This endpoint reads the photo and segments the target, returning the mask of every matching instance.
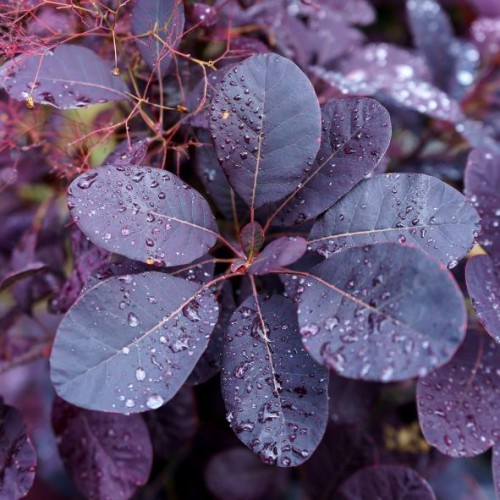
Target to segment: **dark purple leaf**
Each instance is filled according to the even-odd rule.
[[[419,380],[417,387],[417,400],[420,424],[426,440],[444,454],[454,457],[474,456],[484,452],[497,442],[500,436],[500,419],[499,415],[500,399],[499,367],[500,363],[500,348],[487,336],[475,331],[470,331],[461,347],[449,363]]]
[[[386,109],[373,99],[363,98],[347,98],[333,100],[322,107],[322,128],[321,145],[312,169],[294,192],[294,196],[286,204],[278,203],[280,210],[274,223],[286,226],[293,226],[315,217],[326,210],[351,189],[376,167],[388,147],[392,133],[390,117]]]
[[[197,385],[207,381],[220,371],[222,363],[222,355],[224,342],[224,338],[230,319],[236,308],[236,305],[233,294],[233,289],[230,281],[226,281],[220,292],[216,295],[219,303],[220,312],[218,321],[211,335],[209,343],[207,348],[194,368],[187,381],[190,385]]]
[[[465,173],[465,192],[468,198],[479,213],[481,220],[481,230],[477,241],[491,254],[494,259],[500,259],[500,154],[495,154],[489,151],[476,149],[470,153]]]
[[[263,462],[284,467],[299,465],[311,455],[322,438],[328,418],[328,402],[327,397],[328,373],[308,356],[300,342],[295,308],[291,302],[274,294],[268,301],[260,296],[256,299],[252,296],[245,300],[234,313],[229,325],[224,346],[222,373],[222,390],[227,412],[227,419],[240,440],[259,456]]]
[[[194,437],[199,425],[196,403],[192,389],[184,385],[169,402],[157,410],[145,412],[143,416],[150,433],[154,451],[155,457],[166,459],[170,457],[184,446]]]
[[[147,152],[148,144],[148,139],[133,141],[130,144],[128,140],[122,141],[115,149],[113,152],[108,155],[103,163],[104,164],[119,166],[136,165],[140,165],[142,162]]]
[[[422,174],[383,174],[364,180],[318,219],[309,236],[309,247],[325,257],[329,257],[336,252],[345,248],[375,243],[390,242],[406,243],[419,247],[451,268],[457,265],[459,260],[466,255],[472,246],[479,227],[479,218],[476,211],[460,192],[436,178]]]
[[[333,372],[330,374],[329,393],[330,420],[337,424],[351,424],[362,423],[368,421],[380,398],[381,386],[377,383],[346,379]]]
[[[172,61],[172,51],[178,47],[183,33],[185,20],[184,13],[184,6],[182,0],[135,0],[132,16],[132,32],[136,37],[136,43],[143,58],[152,70],[158,70],[160,78],[166,74]]]
[[[301,258],[305,253],[307,249],[307,242],[304,238],[298,237],[280,237],[269,243],[255,259],[249,267],[248,271],[252,274],[257,275],[263,275],[279,269],[295,262]]]
[[[295,300],[300,301],[298,317],[304,344],[315,360],[349,378],[387,382],[401,380],[423,375],[448,361],[463,339],[466,325],[466,312],[463,298],[457,285],[445,267],[416,248],[389,243],[346,249],[312,268],[310,273],[303,273],[303,291]]]
[[[479,321],[493,338],[500,343],[500,265],[495,265],[494,261],[487,255],[478,255],[468,260],[466,268],[466,277],[467,287],[471,300]]]
[[[102,60],[94,52],[87,48],[75,45],[63,44],[52,50],[47,50],[41,55],[19,56],[5,64],[0,71],[0,81],[11,98],[25,101],[31,97],[35,103],[46,104],[61,109],[72,109],[110,101],[117,101],[128,99],[128,90],[126,84],[118,77],[112,75],[110,65]]]
[[[84,408],[121,413],[139,412],[158,408],[165,402],[172,398],[186,379],[205,349],[218,317],[218,306],[212,293],[196,284],[162,273],[150,272],[141,274],[115,277],[100,282],[86,291],[66,314],[58,330],[51,355],[51,378],[58,394],[66,400]]]
[[[6,274],[0,281],[0,292],[8,288],[15,283],[26,278],[34,275],[38,273],[47,269],[47,265],[41,262],[33,262],[28,264],[23,268],[17,270]]]
[[[0,497],[7,499],[16,499],[24,497],[31,488],[35,477],[35,472],[37,464],[37,459],[35,451],[27,434],[23,419],[20,413],[14,408],[5,404],[0,398],[0,446],[1,454],[0,458],[1,462],[0,471]]]
[[[493,477],[495,492],[497,499],[500,495],[500,450],[498,450],[498,446],[493,447],[492,461],[492,465]]]
[[[53,408],[52,419],[54,430],[58,440],[59,450],[68,473],[79,490],[88,498],[112,498],[117,500],[130,498],[139,487],[147,482],[151,470],[153,454],[151,442],[147,428],[140,414],[128,416],[80,409],[56,397]]]
[[[453,77],[455,62],[455,58],[452,52],[452,47],[455,41],[454,35],[450,19],[437,0],[407,0],[406,3],[408,22],[412,33],[415,45],[426,59],[434,77],[434,81],[441,89],[446,90],[449,86],[449,79]]]
[[[264,242],[265,236],[264,232],[261,225],[257,222],[250,222],[243,227],[241,231],[239,236],[240,242],[241,247],[245,254],[249,259],[253,259],[256,254],[258,253]]]
[[[262,54],[249,58],[229,71],[218,87],[213,103],[210,126],[214,139],[216,152],[231,185],[252,209],[280,200],[294,189],[309,171],[319,147],[321,125],[319,104],[310,81],[293,62],[275,54]]]
[[[72,215],[80,228],[96,245],[135,260],[167,266],[173,266],[188,263],[203,255],[215,242],[218,235],[216,223],[208,204],[199,194],[173,174],[156,168],[131,166],[108,166],[93,169],[74,180],[68,191],[68,203]]]
[[[214,456],[207,465],[205,472],[205,481],[209,490],[219,500],[279,500],[282,496],[285,484],[286,474],[282,469],[269,467],[264,464],[253,454],[249,450],[242,448],[234,448],[224,451]]]
[[[246,205],[230,186],[224,173],[219,163],[212,144],[206,144],[197,148],[195,154],[194,168],[204,187],[206,192],[214,202],[217,208],[227,220],[234,220],[236,215],[240,219],[247,213],[248,209]],[[201,135],[198,131],[198,137],[205,138],[205,135]]]
[[[337,425],[329,424],[321,443],[311,458],[305,465],[306,488],[311,498],[316,499],[336,499],[335,493],[342,482],[358,470],[377,462],[377,456],[375,444],[369,435],[360,426],[346,425]]]
[[[372,500],[376,498],[386,500],[437,500],[429,484],[413,470],[406,467],[384,465],[364,468],[354,474],[344,482],[338,491],[336,498],[339,500]]]
[[[500,6],[496,0],[469,0],[475,6],[477,11],[483,16],[500,17]]]

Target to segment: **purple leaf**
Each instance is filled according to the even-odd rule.
[[[12,285],[18,281],[25,279],[47,269],[47,264],[40,262],[34,262],[27,264],[22,268],[8,273],[0,279],[0,292],[8,288]]]
[[[417,387],[417,399],[420,424],[426,440],[444,454],[454,457],[474,456],[484,452],[496,443],[500,437],[499,416],[500,386],[499,381],[500,349],[492,339],[475,331],[470,331],[461,347],[449,363],[419,380]]]
[[[100,498],[129,499],[139,487],[147,482],[151,470],[153,454],[148,430],[140,414],[127,416],[86,410],[78,408],[56,397],[53,408],[52,419],[54,430],[58,440],[59,450],[68,473],[79,490],[88,498]]]
[[[470,153],[465,172],[465,192],[467,196],[479,213],[481,220],[481,230],[477,241],[491,254],[494,259],[500,259],[500,154],[495,154],[489,151],[476,149]]]
[[[61,109],[72,109],[110,101],[117,101],[128,99],[128,90],[126,84],[118,77],[112,75],[110,65],[105,62],[96,54],[88,48],[74,45],[64,44],[52,50],[47,50],[41,55],[19,56],[5,64],[0,70],[0,82],[11,98],[24,101],[31,97],[35,103],[46,104]]]
[[[448,361],[463,339],[466,325],[466,310],[460,290],[447,269],[416,248],[389,243],[346,249],[312,268],[310,273],[302,273],[303,292],[295,299],[300,302],[298,316],[304,345],[316,361],[348,378],[387,382],[407,379],[423,375]]]
[[[495,493],[497,498],[500,497],[500,451],[496,445],[493,449],[492,460],[492,464],[493,478]]]
[[[233,294],[233,288],[230,281],[226,281],[221,290],[217,295],[220,309],[219,319],[211,335],[209,343],[207,348],[194,368],[187,381],[190,385],[197,385],[205,382],[219,372],[222,364],[222,355],[224,342],[224,338],[230,319],[236,308],[236,305]]]
[[[315,217],[326,210],[351,189],[376,167],[389,145],[392,129],[389,115],[385,108],[376,101],[368,98],[347,98],[333,100],[322,107],[322,128],[321,145],[312,169],[294,192],[294,197],[276,205],[280,208],[274,224],[285,226],[293,226]]]
[[[496,56],[500,51],[500,17],[496,18],[480,18],[473,23],[471,27],[471,34],[475,43],[479,48],[482,54],[491,58]],[[499,17],[500,15],[500,7],[499,9]]]
[[[258,253],[264,242],[265,235],[261,225],[257,222],[250,222],[243,227],[241,231],[239,236],[240,242],[241,247],[245,254],[248,258],[253,260],[254,256]]]
[[[422,174],[383,174],[364,180],[319,218],[313,227],[309,236],[309,247],[325,257],[329,257],[336,252],[345,248],[375,243],[390,242],[408,243],[419,247],[451,268],[457,265],[459,260],[466,255],[472,246],[479,227],[479,218],[476,211],[460,192],[436,178]]]
[[[206,144],[197,148],[195,153],[194,168],[205,189],[205,191],[213,201],[218,209],[226,219],[233,220],[237,215],[240,219],[247,213],[248,209],[246,205],[230,186],[214,151],[212,144]],[[205,140],[205,135],[198,132],[198,137]]]
[[[351,0],[347,2],[344,0],[325,0],[321,2],[334,11],[348,22],[353,24],[368,25],[375,21],[375,11],[371,4],[366,0]]]
[[[278,500],[282,497],[287,473],[281,469],[266,466],[253,454],[249,450],[242,448],[233,448],[221,452],[212,457],[205,470],[205,481],[210,492],[217,498],[221,500],[229,499],[248,500]]]
[[[214,295],[199,285],[162,273],[150,272],[141,274],[116,277],[102,281],[86,291],[66,314],[57,332],[51,356],[51,378],[58,394],[64,399],[84,408],[121,413],[139,412],[157,408],[173,397],[184,382],[207,346],[210,335],[217,321],[218,307]]]
[[[352,380],[346,379],[333,372],[330,374],[329,393],[330,420],[337,424],[352,424],[361,423],[368,421],[380,398],[381,387],[379,384],[357,380]]]
[[[0,448],[1,452],[0,481],[0,493],[2,498],[9,499],[15,499],[24,497],[29,491],[33,484],[37,462],[36,453],[26,432],[25,424],[21,415],[15,408],[7,405],[0,398]]]
[[[227,412],[227,419],[240,440],[259,456],[263,462],[284,467],[299,465],[311,455],[322,438],[328,418],[328,404],[327,395],[328,373],[308,356],[300,342],[295,308],[291,302],[275,294],[269,299],[249,297],[235,311],[229,325],[224,346],[222,374],[222,390]]]
[[[252,210],[272,202],[278,201],[291,192],[308,172],[318,150],[321,131],[320,109],[313,87],[308,79],[293,62],[275,54],[264,54],[251,57],[228,72],[217,89],[213,102],[210,127],[214,138],[216,152],[231,185]]]
[[[132,141],[130,144],[128,140],[122,141],[115,149],[114,151],[107,156],[103,164],[119,166],[140,165],[144,159],[147,152],[148,144],[148,139]]]
[[[132,14],[132,32],[136,37],[136,43],[143,58],[152,70],[158,69],[161,78],[166,74],[172,61],[172,51],[178,47],[183,33],[185,20],[184,13],[184,6],[182,0],[135,0],[134,8]]]
[[[354,474],[344,482],[338,491],[336,498],[339,500],[373,500],[374,498],[388,500],[437,500],[429,484],[413,470],[406,467],[384,465],[364,468]]]
[[[483,16],[500,17],[500,6],[496,0],[469,0],[475,7],[478,12]]]
[[[488,255],[478,255],[468,260],[466,268],[466,276],[467,288],[471,298],[472,304],[476,312],[478,320],[495,340],[500,343],[500,265],[495,263]]]
[[[74,180],[68,191],[68,203],[72,215],[80,228],[96,245],[129,258],[153,264],[172,266],[188,263],[205,254],[214,244],[218,235],[215,221],[208,204],[199,194],[173,174],[156,168],[131,166],[108,166],[93,169]]]
[[[195,398],[192,389],[184,385],[169,402],[157,410],[145,412],[143,416],[151,436],[155,457],[165,459],[169,458],[189,442],[194,436],[198,428],[199,422]]]
[[[307,242],[304,238],[298,237],[280,237],[269,243],[255,259],[248,269],[251,274],[258,275],[264,275],[293,263],[300,259],[305,253],[307,249]]]

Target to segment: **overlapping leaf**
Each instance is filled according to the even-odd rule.
[[[322,213],[352,188],[376,167],[388,147],[392,133],[390,117],[386,109],[373,99],[363,98],[346,98],[333,100],[322,106],[322,128],[321,145],[313,166],[310,172],[303,180],[300,187],[295,190],[295,196],[291,198],[282,206],[283,202],[276,204],[273,209],[280,209],[274,223],[286,226],[292,226],[313,218]]]
[[[420,376],[448,361],[460,344],[465,333],[466,313],[463,298],[454,280],[444,266],[415,248],[388,243],[371,246],[348,248],[314,267],[299,280],[302,292],[294,299],[299,302],[298,316],[301,334],[306,348],[315,360],[349,378],[388,382]]]
[[[127,99],[128,88],[121,78],[112,75],[111,66],[102,60],[90,49],[75,45],[63,44],[52,50],[47,50],[40,55],[19,56],[5,64],[0,70],[0,80],[3,87],[12,98],[24,101],[31,97],[35,103],[45,104],[62,109],[67,109],[90,106],[94,104]]]
[[[94,169],[74,180],[68,191],[68,203],[72,215],[83,232],[98,246],[133,259],[166,266],[172,266],[188,263],[203,255],[215,242],[218,234],[214,217],[206,200],[194,190],[173,174],[155,168],[131,166],[107,166]]]
[[[135,0],[132,16],[132,32],[136,37],[136,42],[142,56],[152,70],[158,69],[160,76],[163,77],[167,72],[172,61],[172,50],[178,48],[184,28],[184,6],[182,0]]]
[[[88,498],[110,498],[126,500],[132,496],[139,487],[147,482],[151,470],[153,454],[151,441],[147,428],[140,414],[128,416],[80,409],[57,398],[53,406],[52,419],[55,433],[58,439],[59,450],[68,473],[79,490]]]
[[[456,457],[475,456],[487,450],[500,439],[500,347],[487,336],[475,331],[470,331],[464,343],[449,363],[419,380],[417,388],[417,400],[420,424],[426,440],[446,455]]]
[[[263,54],[251,57],[230,70],[219,85],[213,101],[210,124],[217,155],[232,187],[252,209],[277,201],[293,191],[310,170],[319,147],[321,129],[319,104],[312,86],[307,78],[293,62],[278,55]]]
[[[327,397],[328,373],[311,359],[301,344],[297,326],[295,307],[286,299],[276,295],[267,300],[260,296],[256,299],[252,296],[245,300],[235,312],[229,324],[224,349],[222,372],[222,389],[229,423],[240,439],[258,455],[263,462],[284,467],[298,465],[306,460],[313,452],[322,438],[328,418],[328,402]]]
[[[263,275],[279,269],[295,262],[301,258],[305,253],[307,249],[307,242],[304,238],[298,237],[280,237],[269,243],[257,257],[247,270],[252,274],[257,275]]]
[[[493,261],[488,255],[478,255],[469,260],[466,267],[466,281],[469,294],[478,319],[492,337],[498,342],[500,342],[500,266]]]
[[[476,211],[463,195],[450,186],[436,178],[422,174],[386,174],[372,177],[363,181],[322,215],[314,225],[309,236],[309,246],[325,257],[345,248],[367,244],[386,242],[408,243],[419,247],[451,268],[469,251],[479,228],[479,217]]]
[[[162,273],[151,272],[142,274],[114,277],[100,282],[86,291],[66,314],[58,330],[51,355],[51,378],[57,392],[63,399],[84,408],[121,413],[139,412],[157,408],[173,397],[187,378],[205,349],[218,318],[218,305],[212,293],[197,284]]]
[[[115,148],[115,150],[106,157],[104,164],[119,166],[124,165],[140,165],[147,153],[148,141],[144,139],[145,140],[136,140],[129,143],[128,139],[123,141]]]

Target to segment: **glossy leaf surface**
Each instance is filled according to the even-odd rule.
[[[152,464],[153,452],[148,430],[140,414],[129,416],[85,410],[74,406],[56,397],[53,408],[52,421],[55,433],[58,439],[58,447],[68,473],[79,490],[88,498],[100,498],[129,499],[136,490],[148,480]]]
[[[218,233],[214,217],[206,200],[193,189],[171,173],[156,168],[131,166],[107,166],[97,168],[83,174],[73,181],[68,192],[68,203],[72,215],[81,229],[96,245],[135,260],[167,266],[172,266],[188,263],[203,255],[215,242]]]
[[[25,425],[22,417],[18,410],[13,407],[4,404],[3,400],[0,400],[0,457],[1,461],[0,470],[0,496],[6,499],[22,498],[28,493],[33,484],[37,462],[37,458],[36,453],[27,434]]]
[[[90,49],[76,45],[64,44],[52,50],[45,51],[43,55],[19,56],[5,64],[0,70],[0,80],[3,87],[12,98],[24,101],[30,96],[35,103],[45,104],[61,109],[68,109],[86,107],[94,104],[127,99],[128,90],[126,84],[118,77],[111,75],[112,67]]]
[[[465,333],[466,313],[462,296],[450,273],[441,265],[417,249],[389,243],[346,249],[312,268],[301,281],[302,293],[297,296],[300,330],[306,348],[315,360],[336,371],[343,377],[386,382],[406,379],[423,375],[448,361],[461,342]]]
[[[436,178],[422,174],[386,174],[372,177],[363,181],[319,218],[313,227],[309,236],[309,246],[325,257],[345,248],[367,244],[387,242],[407,243],[419,247],[451,268],[471,249],[479,226],[479,218],[476,211],[460,192]]]
[[[307,249],[307,242],[304,238],[298,237],[280,237],[269,243],[256,258],[252,265],[249,268],[249,273],[257,275],[264,275],[293,263],[300,259],[305,253]]]
[[[487,336],[475,331],[470,331],[464,343],[450,362],[419,381],[417,388],[417,400],[420,424],[426,440],[444,454],[455,457],[475,456],[489,449],[500,437],[500,410],[500,347]]]
[[[135,0],[132,16],[132,32],[136,37],[136,43],[142,56],[152,70],[158,69],[160,76],[164,76],[168,70],[172,60],[171,50],[176,49],[180,42],[184,27],[184,6],[182,1],[178,0]]]
[[[322,438],[328,418],[328,372],[314,362],[303,348],[298,331],[295,308],[287,299],[275,295],[266,300],[259,295],[257,304],[253,296],[246,299],[235,312],[230,322],[225,340],[222,371],[222,390],[227,412],[227,419],[240,440],[259,456],[263,462],[284,467],[299,465],[311,455]]]
[[[333,100],[322,106],[322,126],[321,145],[310,173],[304,178],[294,197],[282,208],[274,223],[286,226],[293,226],[315,217],[326,210],[351,189],[376,167],[388,147],[391,137],[391,121],[387,110],[376,101],[368,98],[347,98]]]
[[[157,408],[173,397],[190,373],[206,347],[218,316],[218,306],[212,293],[201,289],[200,285],[161,273],[149,272],[144,274],[119,276],[98,283],[86,291],[66,314],[58,330],[51,355],[51,378],[57,392],[63,399],[84,408],[121,413],[139,412]]]
[[[436,498],[430,486],[418,473],[411,469],[399,466],[382,465],[383,466],[368,467],[357,472],[345,481],[338,491],[338,500],[370,500],[377,498],[388,500],[435,500]]]
[[[319,104],[310,81],[293,62],[275,54],[261,54],[249,58],[229,71],[218,86],[213,100],[210,125],[217,155],[232,187],[252,209],[277,201],[292,191],[309,171],[318,149],[321,131],[321,121]]]
[[[147,152],[148,142],[147,140],[138,140],[129,142],[128,140],[124,140],[116,147],[114,151],[107,156],[103,164],[119,166],[124,165],[124,166],[131,165],[140,165],[144,158]]]
[[[493,260],[487,255],[478,255],[468,260],[466,268],[466,276],[467,288],[478,319],[487,331],[496,341],[500,343],[500,266],[495,264]]]
[[[470,153],[466,168],[464,181],[465,185],[465,191],[467,196],[479,213],[481,220],[481,229],[478,241],[491,255],[495,259],[500,259],[500,154],[495,154],[486,150],[475,149]]]
[[[250,222],[241,229],[240,236],[240,241],[241,247],[247,257],[252,258],[258,253],[264,241],[265,236],[262,227],[259,223],[255,222]]]

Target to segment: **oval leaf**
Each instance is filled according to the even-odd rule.
[[[111,73],[112,68],[90,49],[75,45],[63,44],[53,50],[47,50],[41,55],[19,56],[5,64],[0,70],[0,79],[3,87],[12,98],[24,101],[30,97],[34,102],[48,105],[61,109],[69,109],[89,106],[94,104],[127,99],[128,90],[126,84],[122,80]]]
[[[93,169],[74,180],[68,191],[68,203],[72,215],[81,229],[93,243],[110,251],[133,259],[168,266],[173,266],[188,263],[205,254],[210,247],[214,245],[218,234],[215,219],[206,200],[198,193],[173,174],[157,168],[130,166],[107,166]]]
[[[257,454],[263,462],[284,467],[300,465],[313,453],[322,438],[328,418],[328,373],[311,359],[301,344],[296,321],[296,311],[292,303],[284,298],[276,295],[267,300],[259,296],[257,303],[254,297],[247,298],[235,312],[229,324],[224,347],[222,373],[222,390],[227,412],[227,418],[240,440]]]
[[[251,274],[258,275],[263,275],[276,270],[293,263],[300,259],[305,253],[307,249],[307,243],[305,239],[300,237],[280,237],[268,244],[256,258],[253,263],[248,269]]]
[[[383,242],[394,242],[407,243],[417,246],[450,267],[454,267],[473,245],[475,235],[479,227],[479,216],[475,210],[458,191],[436,178],[422,174],[383,174],[363,181],[319,218],[311,231],[309,238],[309,247],[327,258],[339,250],[350,247]]]
[[[459,288],[446,268],[416,249],[395,244],[380,244],[371,246],[346,249],[312,268],[309,274],[301,280],[302,292],[295,300],[299,300],[299,322],[305,346],[314,359],[348,378],[388,382],[420,376],[448,361],[463,339],[466,323],[466,310]]]
[[[264,242],[265,235],[262,226],[257,222],[250,222],[243,227],[240,233],[240,244],[246,256],[251,259],[258,253],[261,247]]]
[[[0,447],[1,453],[0,457],[1,461],[0,472],[0,497],[7,499],[16,499],[24,497],[32,487],[35,477],[35,473],[37,462],[37,456],[29,438],[26,432],[26,428],[21,415],[15,408],[4,404],[3,400],[0,397]]]
[[[199,285],[162,273],[150,272],[137,275],[125,275],[100,282],[82,295],[65,316],[59,327],[54,343],[51,358],[51,378],[57,392],[63,399],[84,408],[121,413],[139,412],[157,408],[173,397],[185,381],[205,349],[218,317],[218,305],[212,293]]]
[[[136,0],[132,14],[132,33],[137,37],[136,42],[142,56],[152,70],[159,68],[160,77],[165,75],[172,61],[171,50],[178,47],[183,33],[185,20],[184,13],[184,6],[182,0]]]
[[[478,255],[468,260],[466,268],[466,281],[471,300],[479,321],[493,338],[500,344],[500,266],[495,264],[493,260],[487,255]]]
[[[127,416],[86,410],[78,408],[56,397],[53,408],[52,419],[60,453],[70,477],[81,492],[88,498],[112,498],[117,500],[130,498],[140,486],[147,482],[151,470],[153,454],[151,441],[147,428],[140,414]]]
[[[336,498],[339,500],[373,500],[374,498],[388,500],[437,500],[429,484],[415,471],[406,467],[389,465],[383,465],[381,466],[367,467],[357,472],[347,479],[338,490]]]
[[[249,58],[229,71],[218,86],[213,100],[210,125],[217,155],[232,187],[252,209],[280,200],[294,190],[310,169],[319,147],[321,128],[321,118],[319,104],[314,90],[309,80],[293,62],[275,54],[260,54]]]
[[[132,141],[125,140],[118,144],[114,151],[107,156],[103,164],[113,165],[117,166],[140,165],[146,156],[148,145],[148,139],[144,139]]]
[[[285,226],[294,226],[319,215],[331,206],[374,169],[388,148],[392,132],[390,117],[386,109],[375,100],[367,98],[346,98],[333,100],[322,106],[322,126],[321,145],[312,169],[303,180],[301,188],[297,189],[293,198],[281,208],[274,223]]]
[[[475,456],[489,449],[500,437],[500,418],[499,414],[500,402],[500,348],[492,339],[475,331],[471,331],[451,362],[418,381],[417,389],[417,399],[420,424],[426,440],[444,454],[455,457]]]

